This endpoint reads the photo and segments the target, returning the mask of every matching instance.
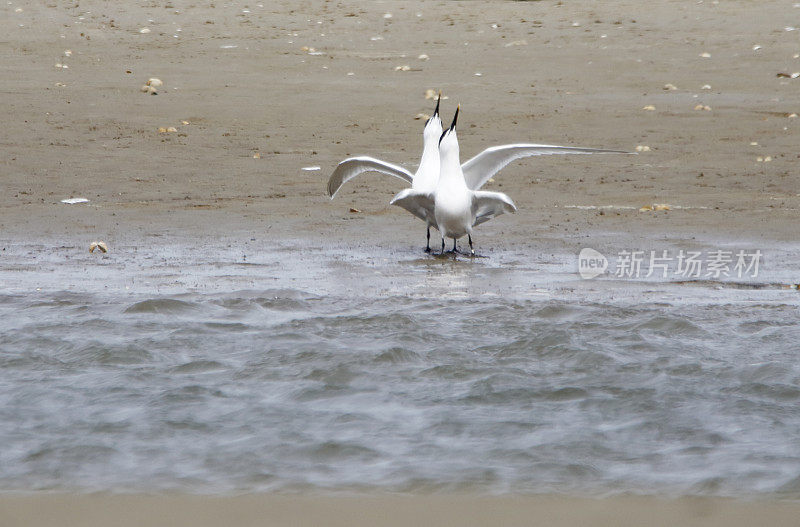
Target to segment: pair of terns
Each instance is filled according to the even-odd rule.
[[[506,212],[516,212],[516,207],[511,199],[504,193],[479,190],[483,185],[499,171],[514,160],[530,156],[564,154],[629,153],[622,151],[534,144],[513,144],[490,147],[464,163],[460,163],[456,126],[460,105],[457,109],[450,127],[444,131],[439,113],[440,93],[433,116],[426,122],[423,133],[423,151],[419,166],[414,174],[402,167],[367,156],[348,158],[340,163],[328,180],[328,192],[331,200],[346,182],[364,172],[374,171],[396,177],[410,183],[411,187],[396,194],[389,204],[400,206],[427,224],[427,245],[425,251],[430,252],[430,226],[436,227],[441,236],[441,252],[445,252],[445,238],[453,238],[453,252],[456,253],[456,240],[466,235],[469,241],[470,253],[474,255],[471,233],[474,227]]]

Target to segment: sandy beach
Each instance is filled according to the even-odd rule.
[[[80,525],[90,527],[114,524],[121,527],[144,525],[181,527],[186,526],[204,527],[225,524],[241,526],[283,526],[328,525],[332,527],[359,525],[406,526],[410,525],[473,526],[499,525],[518,526],[527,525],[621,527],[631,526],[744,527],[762,523],[779,526],[796,525],[800,507],[797,503],[747,503],[718,499],[688,498],[670,501],[647,498],[586,499],[554,496],[542,497],[477,497],[473,496],[419,497],[299,497],[253,495],[239,497],[153,496],[46,495],[30,497],[0,497],[0,520],[8,527],[36,526],[47,527]]]
[[[574,274],[574,256],[586,245],[611,255],[622,250],[739,247],[758,248],[766,254],[767,287],[795,284],[800,190],[797,162],[800,67],[800,9],[791,2],[636,2],[398,1],[152,2],[123,4],[84,0],[75,4],[11,2],[0,7],[4,75],[0,78],[5,124],[0,131],[0,227],[4,288],[19,294],[35,288],[149,288],[161,291],[200,286],[184,270],[206,254],[227,255],[241,265],[278,248],[293,256],[220,284],[216,288],[266,287],[260,273],[299,280],[306,267],[321,284],[328,269],[347,270],[329,284],[329,291],[364,287],[403,295],[407,269],[392,277],[354,276],[384,262],[401,260],[429,270],[438,260],[424,260],[424,224],[388,203],[401,181],[367,174],[347,184],[332,202],[325,194],[327,178],[339,161],[353,155],[370,155],[414,169],[421,149],[421,130],[436,101],[425,98],[426,90],[443,90],[442,113],[446,124],[460,103],[459,136],[463,160],[494,144],[529,142],[638,151],[638,155],[554,156],[518,161],[505,168],[485,189],[506,192],[520,209],[477,228],[476,247],[485,260],[476,285],[463,286],[464,294],[552,281],[545,269]],[[0,495],[0,524],[5,526],[94,525],[486,525],[678,525],[695,526],[797,525],[798,503],[771,499],[617,497],[602,499],[549,496],[504,497],[427,496],[355,497],[255,495],[237,497],[56,494],[16,495]],[[161,289],[146,282],[142,266],[169,261]],[[87,250],[94,240],[104,240],[112,251],[101,259]],[[152,76],[164,81],[156,96],[140,91]],[[597,286],[601,296],[627,295],[615,286]],[[78,196],[90,202],[70,205],[60,201]],[[431,279],[433,291],[453,290]],[[639,210],[662,203],[670,210]]]
[[[199,231],[238,238],[249,234],[347,245],[370,232],[370,242],[386,248],[419,244],[419,226],[402,211],[386,204],[401,182],[368,175],[348,184],[331,204],[324,193],[327,174],[345,157],[365,154],[414,167],[421,149],[421,113],[431,114],[434,102],[423,97],[427,89],[443,89],[445,121],[461,103],[461,152],[466,158],[491,145],[520,141],[632,150],[638,145],[651,147],[637,156],[557,156],[513,163],[488,187],[511,195],[519,207],[519,215],[494,221],[478,230],[479,246],[523,245],[535,251],[607,232],[629,246],[650,238],[733,237],[780,242],[794,240],[799,184],[792,169],[796,159],[797,80],[775,76],[799,69],[796,33],[784,30],[791,2],[769,4],[673,2],[649,6],[621,1],[584,7],[553,2],[384,2],[376,4],[313,2],[273,2],[261,7],[241,4],[113,6],[88,1],[74,7],[3,5],[7,75],[0,81],[9,123],[2,131],[4,188],[0,219],[4,238],[52,236],[70,244],[76,237],[104,236],[113,245],[171,229],[179,236]],[[138,89],[152,76],[165,81],[157,96],[149,96]],[[653,203],[671,204],[671,213],[644,214],[637,209]],[[71,196],[91,199],[89,206],[65,206],[58,202]],[[571,207],[631,207],[603,211]],[[159,133],[159,128],[173,126],[177,133]]]

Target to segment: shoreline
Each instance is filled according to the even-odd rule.
[[[391,526],[428,525],[463,527],[498,525],[547,525],[553,527],[581,525],[604,526],[622,526],[747,527],[758,524],[777,526],[794,526],[800,516],[800,503],[771,500],[744,501],[725,498],[686,497],[673,499],[631,496],[604,498],[587,498],[556,495],[491,497],[459,495],[413,496],[293,496],[258,494],[225,497],[170,494],[162,496],[134,495],[36,493],[31,495],[12,496],[0,494],[0,522],[6,527],[48,527],[79,525],[85,527],[112,525],[119,527],[147,525],[159,525],[203,527],[223,524],[277,526],[325,525],[329,526],[374,525]]]
[[[776,78],[775,72],[796,70],[796,33],[783,31],[784,7],[779,5],[644,5],[626,0],[586,8],[552,3],[489,2],[464,4],[456,24],[440,27],[451,16],[446,5],[392,1],[359,9],[313,1],[314,20],[282,4],[270,7],[199,6],[173,11],[144,6],[121,6],[112,14],[104,3],[90,0],[72,8],[4,6],[0,26],[14,50],[0,92],[13,95],[8,126],[0,134],[9,154],[0,163],[6,185],[0,199],[0,233],[33,239],[50,235],[75,243],[88,237],[130,239],[146,234],[292,236],[315,243],[425,244],[423,225],[387,202],[403,186],[391,178],[365,174],[346,184],[332,202],[325,195],[325,182],[337,163],[349,156],[368,155],[413,168],[419,160],[422,124],[414,115],[432,111],[435,102],[424,98],[426,88],[441,88],[448,98],[441,106],[446,121],[462,103],[462,161],[489,146],[522,141],[634,151],[640,144],[651,148],[634,156],[544,156],[510,163],[485,189],[508,193],[520,210],[477,228],[477,248],[519,247],[533,253],[572,244],[586,235],[618,232],[629,245],[660,239],[689,241],[695,237],[743,237],[778,245],[795,240],[800,211],[800,184],[793,173],[798,120],[787,117],[799,111],[791,79]],[[710,24],[729,29],[707,44],[694,40],[697,30]],[[140,93],[141,84],[157,74],[166,84],[156,97]],[[638,212],[653,203],[672,205],[670,212]],[[65,206],[60,200],[85,196],[89,204]],[[139,34],[140,25],[150,18],[153,33]],[[395,71],[400,62],[410,62],[413,71]],[[173,125],[177,133],[159,133],[158,128]],[[60,59],[69,69],[52,67]],[[698,102],[712,110],[694,110]]]

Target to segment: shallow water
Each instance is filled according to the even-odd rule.
[[[43,489],[145,491],[164,489],[194,492],[288,491],[435,491],[695,494],[800,498],[800,379],[797,293],[764,284],[743,289],[719,284],[627,283],[605,280],[581,282],[557,260],[519,263],[514,255],[497,255],[480,261],[338,253],[322,249],[292,261],[286,248],[274,247],[254,261],[226,261],[221,250],[178,248],[160,258],[119,249],[126,257],[68,260],[59,252],[17,247],[7,258],[0,276],[7,286],[0,298],[0,490]]]

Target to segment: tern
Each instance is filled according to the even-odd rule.
[[[389,204],[400,206],[420,217],[433,218],[442,238],[441,251],[445,250],[445,238],[453,238],[453,252],[456,253],[456,240],[467,235],[471,253],[474,257],[472,238],[472,228],[506,212],[516,212],[516,207],[511,199],[504,193],[479,190],[493,175],[514,160],[530,156],[564,154],[629,153],[624,151],[535,144],[513,144],[490,147],[461,165],[456,128],[460,108],[459,104],[449,129],[442,133],[439,142],[440,169],[437,186],[433,191],[406,189],[396,194]]]
[[[414,175],[402,167],[375,158],[364,156],[349,158],[339,163],[329,179],[328,184],[328,193],[332,201],[340,188],[349,180],[364,172],[372,171],[382,173],[402,179],[411,184],[410,189],[426,193],[435,190],[438,180],[440,166],[439,153],[439,140],[443,131],[442,121],[439,115],[439,107],[441,99],[440,91],[436,107],[432,116],[426,123],[423,132],[423,151],[419,165]],[[425,251],[430,253],[430,227],[436,225],[433,215],[418,214],[416,210],[406,209],[427,223],[427,243]]]

